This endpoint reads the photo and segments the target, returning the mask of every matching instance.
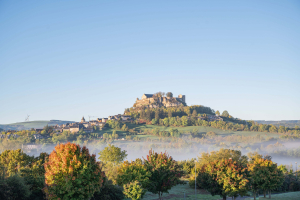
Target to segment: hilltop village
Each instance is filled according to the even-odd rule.
[[[54,126],[54,130],[57,132],[61,132],[68,131],[72,133],[75,133],[80,131],[81,130],[82,130],[87,133],[89,133],[93,132],[93,127],[95,127],[95,126],[99,128],[99,130],[103,130],[107,121],[110,120],[119,120],[123,122],[128,122],[126,121],[131,120],[131,117],[129,116],[118,114],[119,115],[109,116],[107,117],[109,118],[97,118],[97,120],[94,120],[86,121],[84,117],[83,116],[80,122],[79,122],[63,124],[64,125],[58,125]]]

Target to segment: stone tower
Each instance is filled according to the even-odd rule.
[[[178,98],[182,100],[182,102],[186,103],[184,102],[186,102],[185,95],[180,95],[182,94],[178,95]]]
[[[85,118],[83,117],[82,116],[81,123],[84,123],[85,122]]]

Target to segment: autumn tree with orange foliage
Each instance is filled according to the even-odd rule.
[[[71,143],[61,144],[56,146],[54,151],[50,154],[48,162],[45,163],[45,180],[46,186],[44,189],[48,200],[57,200],[70,199],[74,200],[81,199],[90,199],[96,191],[100,191],[103,181],[104,175],[98,162],[96,162],[96,158],[94,154],[90,155],[88,150],[85,146],[82,148],[78,145]]]

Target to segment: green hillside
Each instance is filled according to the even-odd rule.
[[[47,125],[52,126],[57,124],[59,125],[67,123],[71,123],[75,121],[71,121],[55,120],[46,121],[40,120],[42,121],[33,121],[21,122],[9,124],[0,124],[0,128],[6,130],[27,130],[33,128],[42,128]]]

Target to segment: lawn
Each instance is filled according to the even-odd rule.
[[[183,185],[179,185],[175,186],[170,190],[169,189],[169,193],[164,193],[163,195],[163,199],[182,200],[184,200],[184,193],[186,198],[186,200],[193,200],[197,199],[202,200],[215,200],[220,199],[220,196],[213,196],[208,193],[204,190],[198,190],[197,188],[197,198],[195,198],[195,190],[192,188],[187,184]],[[147,192],[144,197],[143,199],[146,200],[158,200],[158,194],[154,194],[149,192]]]
[[[276,200],[299,200],[300,198],[300,192],[289,192],[287,193],[277,194],[273,194],[271,197],[271,199]],[[267,194],[267,198],[261,197],[260,195],[259,199],[268,199],[268,195]],[[246,198],[245,200],[253,200],[253,196],[252,198],[248,197],[250,198]]]

